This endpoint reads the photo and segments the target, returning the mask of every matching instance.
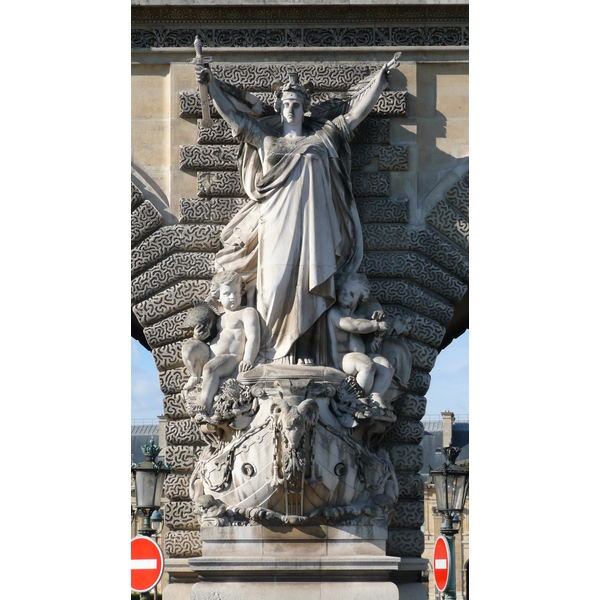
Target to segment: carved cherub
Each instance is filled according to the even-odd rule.
[[[258,313],[254,308],[241,306],[243,287],[242,278],[238,273],[231,271],[222,271],[214,276],[211,283],[210,297],[211,302],[218,301],[224,312],[217,321],[217,334],[210,345],[205,343],[211,328],[207,319],[199,323],[194,330],[194,339],[184,342],[182,349],[182,356],[185,366],[190,370],[191,376],[183,390],[189,390],[202,379],[202,386],[198,403],[201,411],[208,412],[211,408],[214,397],[218,389],[221,378],[233,375],[236,370],[242,372],[253,368],[258,352],[260,337],[260,327]]]
[[[394,370],[387,359],[373,352],[366,354],[366,346],[362,336],[372,333],[385,333],[390,328],[382,311],[375,311],[369,319],[354,316],[357,307],[368,300],[370,293],[370,287],[366,276],[354,272],[337,282],[337,303],[327,312],[330,357],[334,366],[348,375],[355,377],[357,382],[375,405],[386,410],[393,409],[383,398],[392,381]]]

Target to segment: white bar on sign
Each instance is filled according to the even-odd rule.
[[[435,568],[438,569],[446,569],[447,567],[447,561],[444,559],[436,559],[435,562]]]
[[[131,559],[131,570],[138,570],[157,569],[157,559]]]

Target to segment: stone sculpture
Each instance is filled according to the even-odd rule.
[[[214,276],[211,285],[210,299],[218,302],[223,312],[217,323],[217,335],[210,346],[204,342],[210,332],[209,326],[212,321],[209,317],[210,308],[206,313],[206,318],[194,328],[195,340],[186,342],[182,347],[183,362],[191,372],[191,377],[184,389],[192,389],[201,379],[201,388],[197,401],[190,400],[201,411],[206,412],[210,410],[214,396],[219,386],[220,378],[230,376],[237,370],[241,373],[252,368],[258,352],[259,344],[259,320],[255,309],[241,306],[242,294],[242,279],[237,273],[223,271]]]
[[[392,382],[393,369],[387,359],[373,352],[366,354],[366,348],[362,335],[374,333],[373,346],[379,346],[382,334],[388,331],[389,326],[382,311],[374,311],[370,318],[363,318],[355,314],[357,307],[367,301],[370,294],[370,290],[367,278],[361,274],[350,274],[340,281],[337,287],[337,303],[327,313],[328,335],[331,359],[334,367],[355,378],[357,383],[378,410],[392,412],[392,407],[384,401],[383,397]]]
[[[216,79],[204,62],[196,62],[198,84],[206,85],[214,104],[240,142],[238,165],[245,192],[250,199],[224,229],[210,296],[190,310],[186,324],[195,334],[182,345],[182,359],[191,374],[183,392],[188,412],[194,418],[203,447],[188,487],[202,524],[219,526],[280,521],[291,524],[322,522],[365,525],[385,518],[398,497],[398,484],[390,459],[378,442],[396,419],[391,403],[402,393],[410,376],[411,354],[401,338],[411,325],[387,318],[371,294],[368,279],[358,272],[362,259],[362,233],[350,182],[350,140],[354,129],[368,115],[389,80],[389,70],[397,65],[397,57],[351,91],[346,100],[333,99],[311,107],[311,87],[292,73],[287,84],[276,84],[274,108],[264,105],[253,96]]]

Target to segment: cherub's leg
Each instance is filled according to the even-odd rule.
[[[202,341],[191,339],[183,341],[182,348],[182,359],[185,366],[190,373],[190,377],[183,389],[188,390],[195,386],[202,374],[203,368],[210,356],[210,350],[208,345]]]
[[[239,363],[239,359],[236,355],[228,354],[223,354],[213,358],[206,363],[202,371],[202,390],[200,396],[200,406],[206,411],[210,410],[215,395],[218,390],[220,378],[230,375],[234,372]]]
[[[377,404],[386,409],[392,409],[393,407],[384,400],[383,396],[388,389],[392,381],[394,370],[387,359],[381,356],[377,355],[372,357],[373,363],[376,371],[371,392],[371,399]]]
[[[345,355],[342,361],[342,370],[348,375],[355,376],[357,382],[368,395],[371,391],[376,371],[374,363],[367,355],[357,352],[353,352]]]
[[[388,360],[381,356],[373,356],[372,360],[375,366],[375,375],[372,390],[373,393],[384,394],[388,389],[392,381],[394,370]]]

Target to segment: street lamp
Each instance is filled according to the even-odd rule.
[[[458,531],[460,524],[460,516],[464,509],[468,488],[469,471],[455,464],[456,459],[460,452],[459,448],[452,446],[442,448],[447,461],[442,466],[435,469],[430,469],[430,474],[435,488],[437,511],[443,515],[444,519],[440,532],[447,540],[450,551],[450,569],[448,585],[444,593],[444,600],[455,600],[456,596],[455,583],[455,567],[454,536]],[[453,525],[456,520],[459,526],[455,529]]]
[[[131,470],[134,478],[136,505],[135,515],[139,510],[144,516],[142,528],[138,531],[142,535],[149,536],[158,535],[160,526],[163,520],[160,508],[164,482],[167,474],[171,469],[170,465],[165,466],[163,462],[155,460],[162,448],[154,444],[154,440],[150,439],[148,443],[142,447],[142,451],[146,458],[144,462],[138,464],[132,463]]]

